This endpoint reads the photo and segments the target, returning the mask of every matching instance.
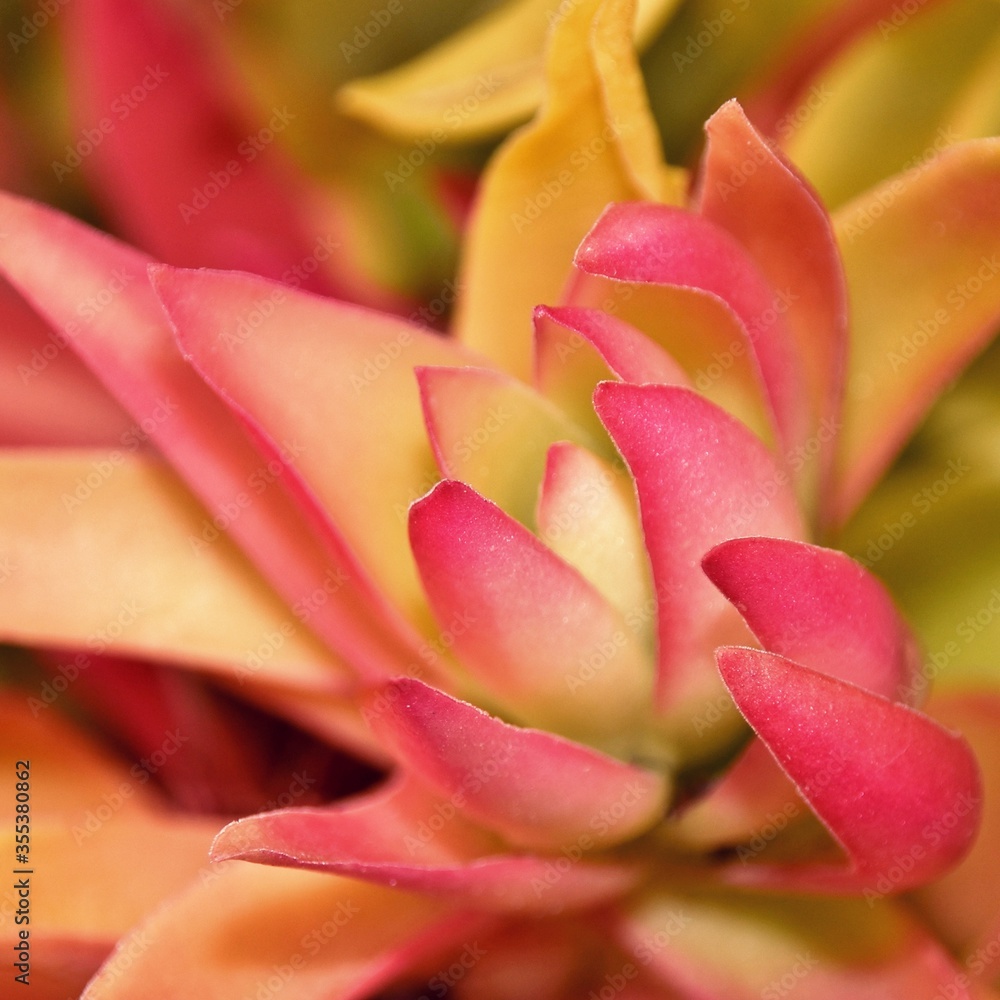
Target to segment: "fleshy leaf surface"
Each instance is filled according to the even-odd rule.
[[[631,0],[582,0],[569,6],[551,34],[546,63],[546,99],[536,120],[510,138],[492,159],[482,177],[460,272],[465,291],[454,319],[458,338],[482,352],[514,376],[528,380],[531,366],[531,312],[538,303],[558,301],[577,245],[608,202],[640,198],[680,202],[684,172],[667,173],[662,161],[654,123],[650,115],[630,36]],[[556,204],[559,224],[545,215]]]
[[[602,441],[606,434],[593,409],[592,396],[598,382],[618,378],[627,382],[689,385],[684,369],[656,343],[626,322],[610,313],[597,309],[538,306],[535,311],[535,383],[541,391],[597,439]]]
[[[461,663],[515,720],[599,745],[615,753],[608,741],[626,746],[637,737],[634,721],[646,714],[653,679],[652,666],[623,618],[594,587],[517,522],[463,483],[446,481],[412,507],[410,521],[412,546],[435,617],[449,635]]]
[[[6,281],[0,279],[0,326],[5,331],[0,346],[0,445],[84,447],[125,443],[136,430],[126,414],[83,366],[68,345],[67,339],[53,330],[38,316]]]
[[[882,584],[859,564],[838,551],[785,539],[754,537],[733,539],[713,549],[702,562],[707,575],[735,606],[765,648],[832,677],[836,677],[893,700],[911,701],[912,681],[922,666],[922,657],[917,642]]]
[[[430,136],[438,142],[482,139],[526,120],[539,106],[544,92],[543,48],[552,26],[566,16],[560,0],[512,0],[414,60],[384,74],[350,82],[339,93],[341,109],[405,140]],[[676,0],[639,0],[636,5],[636,42],[642,48],[676,6]]]
[[[427,429],[443,478],[461,480],[499,505],[507,513],[532,528],[539,486],[543,477],[547,451],[555,441],[568,440],[580,445],[593,445],[590,437],[552,404],[529,387],[501,372],[468,366],[461,368],[421,368],[417,372]]]
[[[679,387],[602,383],[595,395],[596,408],[624,457],[635,479],[646,543],[652,567],[658,614],[658,700],[661,711],[693,694],[718,693],[710,664],[711,649],[727,634],[734,635],[741,629],[735,613],[701,571],[701,560],[707,551],[724,540],[750,533],[798,538],[805,532],[790,487],[790,477],[746,427],[696,393]]]
[[[619,761],[544,731],[513,727],[467,703],[452,698],[416,680],[400,678],[377,690],[376,701],[389,704],[385,711],[368,713],[378,737],[392,748],[401,765],[468,816],[520,847],[554,851],[575,846],[583,850],[608,847],[639,835],[663,814],[669,790],[664,776]]]
[[[165,1000],[184,1000],[194,995],[207,1000],[232,1000],[233,993],[251,995],[270,982],[282,983],[281,995],[288,1000],[312,1000],[318,995],[359,998],[379,991],[420,958],[446,953],[468,933],[470,915],[454,916],[433,899],[333,876],[250,865],[228,864],[211,867],[197,884],[153,914],[122,939],[114,953],[83,994],[82,1000],[126,1000],[144,992]]]
[[[945,996],[972,1000],[957,984],[958,968],[942,946],[906,911],[887,900],[870,907],[864,900],[821,900],[662,888],[651,891],[630,907],[618,926],[617,937],[670,989],[686,1000],[770,1000],[795,990],[815,1000],[910,998],[932,1000]]]
[[[981,779],[973,753],[965,741],[914,710],[771,653],[728,646],[717,651],[719,669],[739,709],[847,854],[848,863],[813,861],[800,864],[759,863],[728,867],[722,876],[733,884],[782,887],[792,890],[840,893],[861,892],[871,901],[910,888],[936,877],[960,860],[971,847],[981,811]]]
[[[569,300],[585,303],[609,281],[645,287],[646,299],[662,285],[667,296],[671,287],[696,290],[724,304],[740,320],[742,335],[722,348],[728,352],[728,367],[749,367],[760,379],[760,387],[772,411],[780,439],[786,448],[800,446],[807,436],[806,398],[800,362],[785,318],[780,289],[775,289],[741,243],[722,227],[699,215],[670,206],[641,203],[625,203],[608,206],[574,255],[575,276],[568,292]],[[683,363],[684,354],[674,352],[674,342],[685,335],[683,313],[672,334],[673,340],[663,345]],[[660,323],[672,323],[675,318],[668,313]],[[678,348],[690,356],[691,348],[678,344]]]
[[[567,442],[558,442],[549,449],[536,515],[538,536],[550,549],[581,573],[625,616],[631,628],[645,637],[650,632],[655,610],[648,562],[631,478],[620,459],[610,465],[584,449]]]
[[[0,533],[0,547],[11,569],[0,608],[0,628],[6,641],[80,648],[99,653],[110,651],[199,666],[238,682],[266,680],[282,685],[334,692],[352,677],[289,611],[226,536],[219,534],[208,544],[200,541],[208,517],[166,467],[153,458],[105,451],[12,451],[0,454]]]
[[[874,484],[945,385],[956,376],[996,331],[1000,310],[1000,139],[985,139],[953,146],[932,162],[888,181],[837,210],[834,219],[851,295],[852,333],[844,424],[838,443],[835,518],[843,523]]]
[[[413,625],[426,626],[426,610],[412,562],[406,555],[405,507],[438,479],[423,428],[414,366],[464,363],[470,359],[458,346],[400,319],[285,288],[252,276],[208,271],[161,270],[154,275],[157,289],[175,325],[182,348],[209,384],[257,427],[259,432],[276,446],[287,441],[302,442],[302,451],[288,477],[301,485],[296,497],[305,508],[326,516],[354,590],[343,588],[363,622],[371,621],[373,608],[384,631],[414,645]]]
[[[543,855],[504,854],[502,841],[466,821],[453,801],[439,799],[405,777],[362,798],[325,809],[291,809],[238,820],[221,831],[211,851],[215,860],[240,859],[270,865],[341,874],[450,899],[454,904],[486,911],[544,914],[596,903],[626,890],[640,877],[640,869],[624,863],[581,861],[554,882],[544,880],[551,861]]]
[[[806,380],[811,408],[809,438],[816,445],[798,462],[800,468],[819,462],[806,495],[815,504],[825,493],[840,416],[847,343],[847,291],[830,218],[818,198],[789,161],[767,143],[747,119],[738,103],[732,101],[723,106],[706,124],[707,141],[697,199],[701,214],[729,231],[750,254],[774,291],[784,294],[781,308]]]
[[[51,325],[54,336],[63,337],[136,421],[119,439],[123,454],[155,444],[211,512],[199,541],[209,543],[221,526],[231,534],[292,607],[308,608],[310,625],[360,670],[375,671],[392,653],[383,632],[367,623],[374,603],[349,600],[359,586],[354,568],[306,523],[301,510],[287,491],[299,451],[309,448],[310,435],[283,436],[276,454],[266,455],[251,441],[238,416],[220,401],[181,357],[160,304],[147,279],[148,257],[50,208],[0,194],[0,266]],[[231,335],[236,341],[251,330],[258,313],[274,304],[265,299],[247,307]]]
[[[218,825],[214,819],[170,814],[148,784],[149,771],[112,757],[64,720],[58,707],[30,701],[27,711],[23,692],[7,691],[0,699],[0,748],[11,763],[26,759],[31,786],[30,841],[16,846],[13,800],[0,839],[9,858],[26,851],[29,863],[17,866],[38,874],[30,882],[30,993],[61,999],[70,988],[79,992],[120,938],[151,909],[182,888],[207,865],[207,851]],[[8,889],[0,910],[0,942],[13,957],[25,922],[16,920],[17,889]],[[183,752],[186,733],[177,731],[171,744]],[[150,852],[156,852],[157,865],[146,864]]]

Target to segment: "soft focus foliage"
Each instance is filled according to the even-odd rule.
[[[1,24],[12,55],[0,77],[0,310],[4,366],[0,415],[0,626],[5,759],[31,761],[31,985],[43,998],[216,997],[714,998],[991,998],[997,960],[998,626],[995,334],[1000,320],[999,8],[969,0],[689,0],[513,0],[485,3],[50,0],[6,7]],[[9,893],[0,920],[7,955],[23,940]]]

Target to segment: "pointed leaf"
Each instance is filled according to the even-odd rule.
[[[460,339],[488,356],[510,373],[527,381],[531,366],[530,313],[537,303],[557,301],[570,270],[574,248],[609,201],[645,198],[681,201],[681,172],[666,175],[630,38],[631,0],[582,0],[568,6],[552,32],[546,63],[546,100],[537,120],[510,138],[491,161],[481,181],[461,270],[465,292],[459,304],[454,325]]]
[[[922,668],[922,652],[882,583],[843,553],[795,541],[771,538],[741,538],[725,542],[711,551],[702,562],[706,574],[734,605],[765,648],[816,670],[894,700],[913,702],[912,680]]]
[[[0,455],[0,549],[8,561],[9,574],[0,605],[0,631],[5,641],[131,654],[162,661],[193,664],[242,683],[259,680],[332,692],[351,677],[308,632],[224,536],[208,544],[200,540],[208,518],[169,471],[153,459],[113,452],[14,451]]]
[[[288,475],[304,508],[329,519],[328,527],[352,588],[344,587],[343,626],[357,632],[359,618],[368,638],[373,608],[391,637],[416,645],[412,625],[400,619],[400,609],[414,622],[425,626],[426,611],[412,562],[406,555],[405,507],[438,479],[422,425],[414,365],[465,362],[468,358],[454,344],[396,318],[284,288],[258,278],[230,273],[163,270],[157,272],[154,281],[184,350],[209,384],[258,428],[258,433],[277,446],[286,441],[302,442],[302,451]],[[388,658],[382,669],[392,669],[393,660]]]
[[[0,194],[0,268],[79,355],[136,421],[121,441],[123,454],[152,443],[159,447],[211,513],[198,539],[207,544],[224,526],[291,605],[308,610],[310,625],[360,670],[373,671],[393,655],[383,627],[371,625],[370,599],[362,602],[355,592],[364,588],[351,562],[312,530],[288,491],[298,452],[310,449],[312,436],[290,432],[279,441],[279,454],[264,455],[250,440],[242,423],[181,358],[160,304],[146,278],[148,257],[46,207]],[[248,307],[240,330],[249,333],[258,314]],[[274,305],[266,297],[253,308],[266,309]]]
[[[285,131],[295,128],[299,110],[285,106],[251,110],[237,83],[210,18],[194,27],[176,9],[140,0],[99,0],[68,10],[64,23],[74,119],[80,134],[101,133],[81,166],[127,237],[169,264],[243,269],[328,294],[337,287],[322,262],[335,258],[336,234],[314,228],[317,216],[316,194],[279,150]],[[69,156],[53,164],[60,182],[75,168]]]
[[[950,149],[930,164],[889,181],[840,209],[834,218],[850,289],[853,314],[849,388],[838,449],[838,492],[835,515],[844,522],[885,469],[943,387],[955,377],[996,331],[1000,314],[1000,138],[966,143]]]
[[[606,434],[593,409],[592,400],[593,391],[599,382],[617,378],[627,382],[689,385],[685,371],[661,347],[631,325],[611,314],[598,309],[538,306],[535,311],[535,383],[543,393],[597,439],[604,441]]]
[[[974,756],[965,741],[914,710],[771,653],[728,646],[717,651],[719,669],[740,710],[848,855],[848,865],[832,863],[772,864],[766,862],[729,868],[724,876],[735,884],[785,887],[796,891],[861,892],[871,901],[913,887],[938,876],[962,858],[973,842],[981,807],[980,777]]]
[[[688,697],[719,694],[710,664],[711,650],[727,634],[733,635],[740,627],[733,610],[703,575],[700,562],[708,550],[725,539],[753,533],[792,537],[804,534],[800,516],[790,492],[790,475],[776,466],[772,457],[744,426],[694,392],[683,388],[603,383],[595,395],[595,407],[625,458],[636,482],[646,546],[650,557],[658,605],[659,665],[657,696],[663,711]]]
[[[558,556],[574,567],[624,615],[633,631],[645,637],[652,629],[655,612],[649,568],[631,477],[620,459],[610,466],[588,451],[564,441],[550,447],[536,515],[539,538]]]
[[[462,480],[499,505],[506,512],[529,527],[533,526],[539,486],[544,472],[547,451],[554,441],[569,440],[581,445],[593,445],[589,437],[552,404],[529,387],[500,372],[467,366],[462,368],[420,368],[417,373],[427,429],[443,477]]]
[[[380,688],[373,698],[389,703],[386,711],[370,713],[376,733],[391,748],[401,765],[471,818],[521,847],[555,851],[575,845],[585,851],[613,846],[641,834],[664,814],[668,790],[665,778],[643,768],[630,766],[550,733],[511,726],[473,706],[454,699],[415,680],[400,679]]]
[[[809,440],[816,437],[815,446],[794,471],[814,468],[805,492],[813,503],[826,495],[824,485],[830,471],[835,433],[839,423],[847,344],[847,296],[844,276],[828,214],[793,166],[756,133],[737,102],[732,101],[723,106],[705,125],[708,137],[698,195],[699,211],[708,219],[723,227],[745,247],[772,289],[784,293],[785,319],[806,379],[811,412]],[[821,438],[816,436],[821,427],[828,429]]]
[[[463,665],[517,720],[603,745],[629,746],[637,737],[634,723],[645,714],[652,682],[652,669],[622,616],[577,572],[557,557],[530,532],[462,483],[444,482],[411,508],[410,526],[412,546],[431,605]]]
[[[724,303],[739,320],[737,339],[719,345],[723,353],[715,358],[717,368],[747,368],[760,379],[760,386],[770,407],[782,444],[787,448],[799,447],[808,434],[806,400],[800,362],[784,315],[788,308],[783,289],[772,287],[763,272],[741,244],[723,228],[697,214],[662,205],[628,203],[610,205],[581,244],[574,259],[577,274],[568,294],[571,301],[591,305],[590,299],[603,293],[608,281],[629,283],[627,301],[633,297],[632,287],[638,285],[647,293],[621,313],[628,319],[664,286],[664,304],[670,300],[670,288],[694,289]],[[663,344],[683,365],[691,355],[692,348],[677,342],[689,335],[684,326],[686,319],[683,311],[678,318],[670,312],[659,321],[671,325],[671,340]],[[711,368],[693,380],[699,389]],[[713,371],[709,383],[723,377]]]
[[[559,0],[512,0],[405,65],[383,74],[350,82],[339,93],[341,109],[405,140],[433,136],[436,142],[470,140],[488,137],[526,120],[540,105],[544,91],[543,48],[552,25],[566,16]],[[638,0],[636,14],[636,42],[641,48],[662,24],[676,5],[676,0]]]
[[[456,919],[434,900],[330,875],[235,864],[209,868],[200,881],[125,936],[80,1000],[124,1000],[146,992],[165,1000],[183,1000],[194,995],[207,1000],[231,1000],[280,982],[282,1000],[312,1000],[317,996],[358,998],[378,992],[415,962],[458,944],[477,925],[467,913]]]
[[[322,809],[290,809],[239,820],[222,830],[211,849],[215,860],[240,859],[267,865],[336,873],[442,897],[458,905],[481,910],[544,914],[597,903],[632,886],[642,871],[626,864],[578,862],[564,870],[556,869],[549,858],[522,854],[504,856],[500,842],[467,822],[454,801],[438,799],[407,779],[397,779],[378,791],[339,806]]]

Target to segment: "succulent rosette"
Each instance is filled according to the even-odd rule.
[[[889,355],[999,251],[1000,142],[973,140],[829,213],[797,171],[730,102],[711,117],[697,181],[662,163],[631,45],[632,3],[579,0],[554,24],[546,62],[547,98],[536,118],[501,147],[483,176],[466,240],[452,336],[248,272],[174,269],[50,209],[6,194],[0,201],[0,266],[13,288],[4,305],[19,345],[36,345],[21,382],[64,387],[43,449],[8,448],[0,460],[0,545],[8,561],[0,636],[25,645],[90,648],[202,671],[246,698],[393,771],[378,789],[331,805],[280,809],[236,820],[213,843],[215,866],[123,937],[84,997],[364,997],[397,987],[473,997],[763,997],[888,997],[989,996],[988,979],[968,964],[996,925],[987,854],[996,841],[993,815],[964,867],[983,813],[983,781],[969,742],[921,710],[927,671],[915,639],[881,582],[830,543],[899,450],[937,393],[985,344],[1000,320],[1000,287],[986,282],[901,366]],[[974,739],[992,788],[994,701],[970,698],[941,712]],[[157,851],[189,872],[190,848],[163,831],[171,817],[141,814]],[[979,884],[977,904],[956,923],[968,885]],[[43,437],[32,415],[11,442]],[[894,897],[925,885],[919,911]],[[50,933],[81,936],[79,919]]]

